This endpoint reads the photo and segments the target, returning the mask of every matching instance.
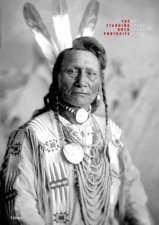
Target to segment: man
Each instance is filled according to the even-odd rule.
[[[150,225],[151,221],[146,206],[146,196],[140,181],[139,175],[137,170],[133,165],[129,155],[121,140],[121,130],[115,123],[108,118],[104,79],[104,70],[106,66],[106,57],[104,48],[93,38],[87,37],[82,37],[74,40],[72,48],[64,50],[58,57],[53,69],[53,81],[50,87],[49,93],[44,97],[44,108],[36,112],[32,120],[11,134],[8,144],[6,155],[2,166],[1,177],[1,193],[3,205],[5,206],[5,213],[9,224],[48,225],[60,224],[83,225],[108,225],[113,224]],[[102,92],[105,109],[105,118],[100,118],[92,114],[97,108],[100,91]]]

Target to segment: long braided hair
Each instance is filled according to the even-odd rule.
[[[103,102],[105,106],[106,126],[108,123],[108,108],[106,96],[105,87],[104,74],[104,70],[106,67],[107,60],[106,57],[106,53],[104,48],[95,38],[91,37],[79,37],[81,38],[76,38],[73,42],[73,46],[74,47],[63,50],[58,56],[53,68],[52,75],[52,82],[50,86],[49,91],[44,98],[44,106],[43,108],[38,110],[33,114],[33,118],[51,109],[52,110],[54,111],[56,119],[59,120],[58,115],[58,74],[60,73],[62,62],[67,53],[73,50],[80,50],[89,51],[93,53],[97,58],[99,62],[100,66],[100,71],[101,85],[103,101]],[[98,106],[98,103],[97,96],[94,101],[92,103],[92,112],[95,112]]]

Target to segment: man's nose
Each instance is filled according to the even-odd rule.
[[[83,87],[87,86],[87,81],[86,72],[83,70],[81,70],[77,77],[75,82],[75,86],[79,86],[82,87],[85,86]]]

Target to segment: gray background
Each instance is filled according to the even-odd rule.
[[[148,206],[154,219],[155,224],[159,224],[159,193],[158,189],[159,183],[159,174],[158,151],[159,145],[158,141],[159,133],[159,83],[159,43],[158,45],[159,30],[158,26],[159,20],[159,1],[155,0],[114,0],[110,1],[106,0],[101,0],[98,20],[94,36],[103,44],[107,52],[108,58],[108,64],[105,72],[106,78],[106,83],[107,97],[109,105],[109,115],[123,128],[128,146],[134,162],[141,171],[141,177],[148,195]],[[0,57],[0,157],[0,164],[4,154],[6,143],[9,133],[19,125],[28,120],[34,110],[42,106],[42,98],[47,91],[51,80],[50,72],[37,45],[35,44],[33,36],[26,24],[23,17],[22,10],[25,0],[0,0],[0,32],[1,36]],[[151,28],[151,32],[145,32],[141,35],[130,37],[123,36],[119,37],[107,37],[103,35],[106,23],[112,23],[120,21],[122,19],[136,20],[137,24],[145,24],[145,26]],[[67,3],[70,17],[72,36],[75,37],[85,8],[89,0],[68,0]],[[36,6],[49,30],[52,34],[51,19],[51,0],[35,0],[30,2]],[[104,115],[102,103],[97,113],[102,116]]]

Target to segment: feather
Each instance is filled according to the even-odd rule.
[[[26,3],[24,6],[23,12],[25,20],[27,24],[31,29],[35,37],[35,39],[39,45],[44,55],[48,61],[51,67],[53,65],[57,56],[59,51],[55,42],[54,42],[47,29],[41,18],[40,14],[39,14],[34,6],[30,3]]]
[[[70,24],[69,18],[66,1],[64,0],[52,0],[52,22],[55,39],[57,41],[59,49],[62,51],[63,49],[68,48],[72,46],[72,38]]]
[[[99,9],[99,2],[96,0],[91,0],[88,4],[85,11],[80,25],[79,28],[78,32],[77,37],[86,36],[93,36],[93,33],[96,25]]]

